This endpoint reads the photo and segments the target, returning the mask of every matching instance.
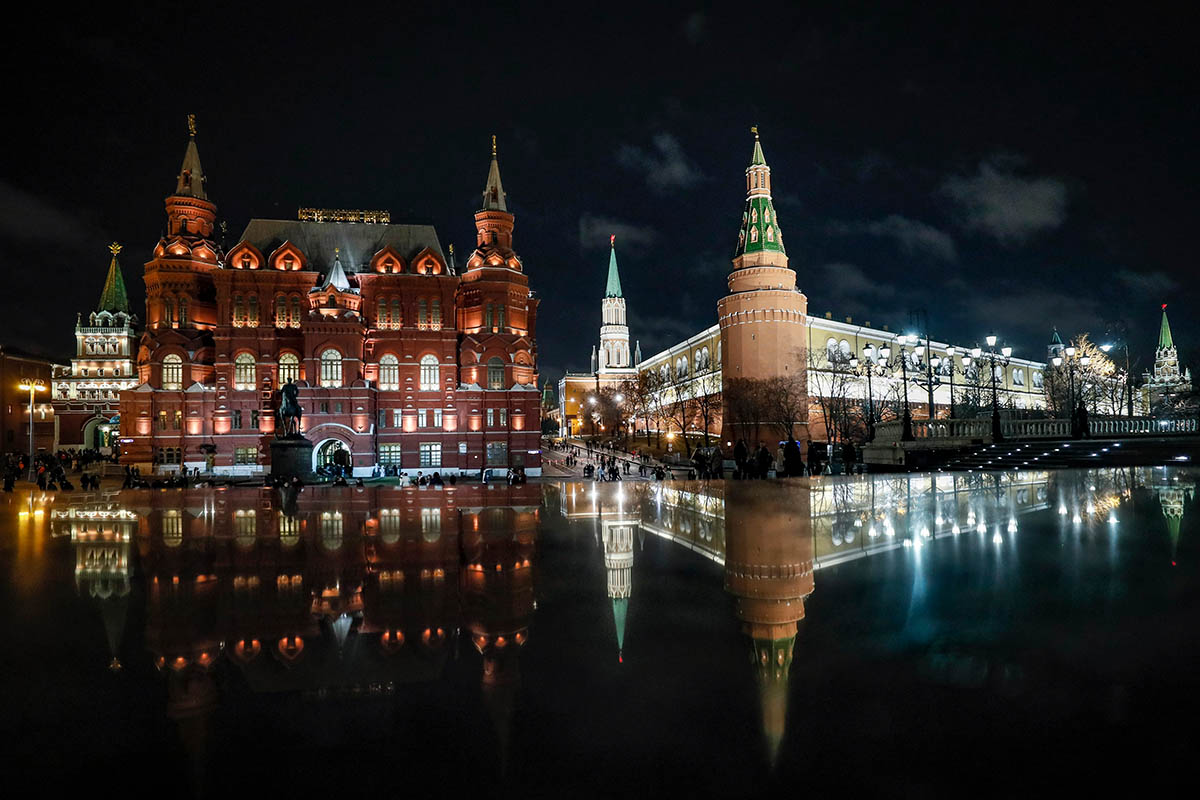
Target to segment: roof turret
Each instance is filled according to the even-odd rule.
[[[605,296],[608,297],[623,297],[622,292],[615,250],[615,235],[610,235],[610,255]]]
[[[118,257],[122,247],[119,243],[114,242],[108,246],[112,256],[102,294],[97,311],[108,311],[114,313],[120,313],[129,314],[129,303],[126,289]]]
[[[751,127],[755,138],[751,162],[746,171],[747,181],[747,196],[735,256],[756,252],[769,251],[785,253],[781,231],[771,197],[771,174],[763,153],[757,127]]]
[[[187,196],[204,200],[208,200],[204,186],[206,179],[201,165],[196,142],[196,132],[195,115],[188,114],[189,140],[177,182],[177,187],[174,194],[178,196]]]
[[[340,248],[335,248],[335,259],[333,264],[327,273],[321,289],[332,288],[340,292],[345,292],[350,290],[350,284],[340,261]]]

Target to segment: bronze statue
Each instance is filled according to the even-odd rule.
[[[275,394],[274,401],[276,421],[275,432],[276,438],[300,438],[300,426],[302,414],[302,410],[298,400],[298,386],[293,382],[289,382],[280,388]]]

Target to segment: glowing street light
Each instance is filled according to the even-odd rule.
[[[46,391],[45,382],[39,379],[33,380],[25,379],[19,385],[20,391],[29,391],[29,471],[28,478],[31,482],[35,479],[34,464],[34,408],[35,392]]]

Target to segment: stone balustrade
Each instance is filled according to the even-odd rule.
[[[920,448],[932,448],[962,446],[983,442],[990,442],[992,437],[992,424],[989,418],[912,420],[913,441],[905,446]],[[1200,423],[1195,419],[1159,419],[1148,417],[1091,417],[1089,421],[1089,436],[1094,437],[1161,436],[1195,434],[1200,432]],[[1002,431],[1007,440],[1063,439],[1072,438],[1072,424],[1070,419],[1028,419],[1024,420],[1002,420]],[[899,419],[876,424],[874,444],[899,444],[902,440],[902,424]]]

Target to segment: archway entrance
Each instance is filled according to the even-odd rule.
[[[95,418],[85,423],[82,433],[82,439],[81,446],[85,449],[94,449],[106,454],[111,453],[117,434],[118,424],[106,418]]]
[[[350,451],[343,442],[337,439],[328,439],[314,449],[314,471],[320,474],[350,474],[351,455]]]

